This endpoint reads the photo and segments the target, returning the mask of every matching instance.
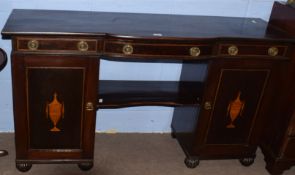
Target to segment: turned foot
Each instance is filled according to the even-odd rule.
[[[79,163],[78,166],[81,170],[86,171],[90,170],[93,166],[93,162],[89,162],[85,163]]]
[[[30,170],[32,166],[32,164],[26,163],[16,163],[16,167],[19,171],[24,172],[26,172]]]
[[[246,157],[248,158],[243,158],[239,159],[240,163],[244,166],[249,166],[253,164],[255,159],[255,157]]]
[[[199,164],[199,158],[195,157],[186,157],[184,161],[185,165],[189,168],[194,168],[198,166]]]
[[[0,150],[0,157],[8,155],[8,152],[5,150]]]

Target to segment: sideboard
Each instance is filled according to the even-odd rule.
[[[287,32],[260,19],[252,18],[196,16],[121,13],[43,10],[13,10],[2,32],[3,38],[12,40],[11,64],[12,68],[14,118],[15,127],[16,167],[21,171],[28,171],[34,163],[77,163],[82,170],[89,170],[93,165],[93,156],[96,110],[107,108],[113,109],[136,106],[168,106],[175,107],[172,124],[172,136],[176,138],[183,149],[186,156],[184,161],[187,167],[194,168],[204,159],[239,159],[242,165],[249,166],[254,162],[256,150],[259,145],[270,118],[287,120],[290,115],[280,115],[277,111],[285,110],[286,106],[294,106],[295,101],[289,100],[286,91],[294,82],[290,73],[294,71],[295,49],[294,51],[295,38]],[[122,62],[147,62],[182,63],[182,69],[179,81],[127,81],[99,80],[100,59]],[[206,70],[205,78],[201,80],[197,79],[199,66],[204,66]]]

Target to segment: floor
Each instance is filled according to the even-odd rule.
[[[84,172],[79,169],[77,165],[70,164],[64,165],[44,165],[33,165],[32,169],[26,173],[22,173],[16,170],[14,162],[15,157],[14,146],[14,134],[0,134],[0,149],[5,149],[9,151],[9,155],[4,157],[0,157],[0,175],[12,175],[16,174],[37,175],[48,175],[52,174],[57,175],[126,175],[224,175],[266,175],[268,174],[264,167],[265,167],[262,153],[258,149],[257,157],[253,165],[249,167],[241,166],[238,160],[207,160],[201,161],[199,166],[194,169],[187,169],[183,162],[185,156],[176,140],[171,138],[169,134],[96,134],[94,167],[90,171]],[[295,166],[291,170],[285,171],[284,175],[295,175]]]

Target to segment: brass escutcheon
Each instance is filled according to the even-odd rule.
[[[277,56],[279,51],[277,47],[270,47],[268,50],[268,55],[271,56]]]
[[[80,41],[79,43],[78,41],[77,47],[79,51],[87,51],[89,47],[87,42],[85,41]]]
[[[212,108],[211,102],[207,101],[204,103],[204,109],[207,110],[211,110]]]
[[[133,46],[129,44],[125,44],[127,45],[124,45],[122,50],[124,54],[129,55],[133,53]]]
[[[194,47],[190,48],[190,54],[191,56],[195,56],[196,57],[200,55],[201,51],[199,48],[200,47]]]
[[[28,49],[31,50],[37,50],[39,46],[39,44],[37,40],[30,40],[27,44]]]
[[[228,49],[228,54],[232,56],[233,56],[237,55],[239,51],[237,46],[233,45],[231,45]]]
[[[92,102],[87,102],[86,105],[86,111],[93,111],[94,110],[94,106]]]

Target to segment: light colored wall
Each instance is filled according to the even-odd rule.
[[[265,20],[268,20],[273,2],[273,0],[180,0],[45,0],[0,0],[0,28],[2,28],[12,9],[18,8],[33,9],[49,9],[72,10],[98,11],[121,12],[155,13],[164,14],[190,14],[197,15],[220,16],[253,17],[261,18]],[[99,110],[97,117],[97,130],[104,132],[170,132],[170,125],[173,112],[173,108],[165,107],[136,107],[132,108],[128,108],[112,110]],[[101,79],[120,79],[143,80],[178,80],[181,69],[181,64],[137,63],[125,63],[106,61],[102,61]],[[0,74],[0,131],[14,131],[13,122],[12,99],[11,85],[10,62]],[[0,40],[0,47],[4,49],[9,54],[11,50],[11,43],[7,40]]]

